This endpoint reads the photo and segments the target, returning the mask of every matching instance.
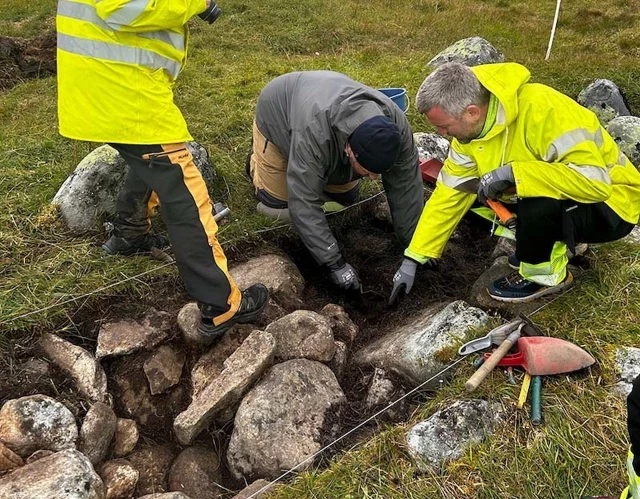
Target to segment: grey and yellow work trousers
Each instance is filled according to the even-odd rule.
[[[111,144],[127,162],[129,170],[117,201],[118,216],[114,222],[114,232],[117,237],[132,238],[148,232],[150,225],[149,217],[154,208],[160,203],[163,220],[166,225],[179,271],[191,296],[197,300],[203,317],[210,318],[217,325],[228,320],[236,313],[241,301],[241,293],[228,272],[226,257],[217,239],[218,226],[213,217],[213,207],[203,178],[193,161],[193,157],[184,143],[164,145],[139,145]]]

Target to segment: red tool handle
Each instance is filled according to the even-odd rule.
[[[522,352],[517,352],[517,353],[506,355],[497,363],[497,366],[524,366],[525,357]],[[484,356],[485,361],[491,357],[492,353],[485,353]]]

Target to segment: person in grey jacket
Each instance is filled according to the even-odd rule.
[[[418,163],[418,155],[410,125],[401,109],[385,95],[340,73],[329,71],[306,71],[281,75],[265,86],[258,98],[254,123],[252,151],[247,162],[247,169],[256,190],[259,211],[275,218],[291,219],[305,245],[318,263],[329,270],[333,283],[344,289],[360,289],[360,283],[355,269],[345,261],[326,220],[322,205],[329,199],[345,205],[356,202],[360,178],[367,176],[377,179],[381,174],[391,211],[396,234],[405,246],[409,244],[423,207],[423,189]]]

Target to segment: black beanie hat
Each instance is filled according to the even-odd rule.
[[[365,121],[359,125],[349,138],[349,144],[356,159],[361,166],[370,172],[377,174],[383,173],[392,167],[399,154],[401,142],[401,134],[398,126],[385,116],[379,115]]]

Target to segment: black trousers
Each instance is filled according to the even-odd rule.
[[[114,223],[114,233],[122,237],[131,238],[145,233],[150,229],[149,210],[154,203],[154,191],[162,207],[162,216],[167,228],[178,268],[189,292],[199,303],[203,316],[213,319],[217,325],[235,315],[241,299],[240,292],[228,273],[226,257],[216,238],[217,225],[213,217],[213,207],[203,178],[195,165],[191,154],[184,144],[156,145],[139,145],[109,144],[116,149],[129,165],[129,170],[117,201],[118,216]]]
[[[561,201],[549,198],[525,198],[518,201],[517,205],[518,223],[516,245],[516,256],[520,261],[532,264],[548,262],[554,245],[557,241],[564,241],[570,250],[574,251],[576,243],[601,243],[617,240],[629,234],[633,230],[634,225],[622,219],[603,202],[599,203],[586,204],[568,200]]]
[[[631,449],[634,455],[633,466],[636,474],[640,476],[640,376],[637,376],[633,382],[632,390],[627,399],[628,416],[627,423],[631,446]]]

